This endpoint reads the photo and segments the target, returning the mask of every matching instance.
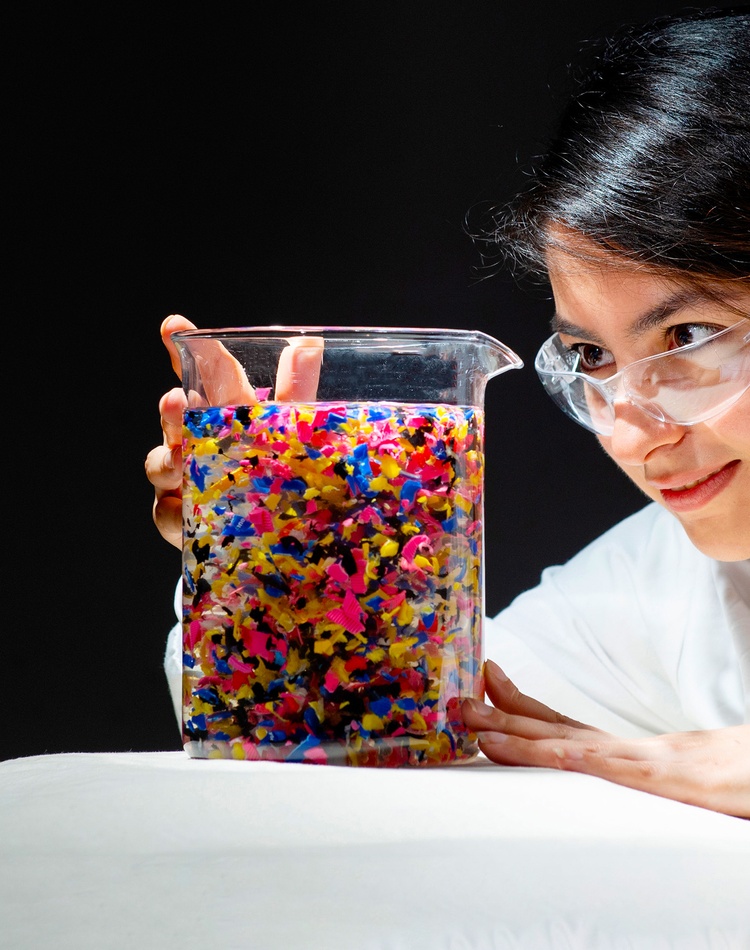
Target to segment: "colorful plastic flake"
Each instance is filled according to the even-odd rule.
[[[463,727],[459,705],[466,696],[482,696],[482,581],[483,417],[478,409],[441,405],[351,404],[286,404],[261,402],[256,405],[186,410],[184,422],[183,548],[184,738],[189,755],[387,766],[440,764],[476,755],[476,738]]]

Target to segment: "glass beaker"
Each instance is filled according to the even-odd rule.
[[[454,330],[284,326],[191,330],[174,333],[186,396],[183,449],[183,737],[188,755],[375,766],[428,765],[467,759],[478,753],[477,738],[464,727],[459,710],[464,697],[483,697],[484,534],[484,393],[488,379],[523,363],[511,349],[485,333]]]

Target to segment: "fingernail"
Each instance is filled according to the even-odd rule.
[[[501,681],[509,681],[508,677],[496,662],[488,659],[485,663],[486,671],[491,673],[494,678]]]
[[[499,732],[477,732],[476,734],[479,741],[486,745],[498,745],[507,741],[509,735]]]
[[[468,705],[471,711],[480,716],[486,718],[490,716],[494,712],[494,708],[476,699],[470,698],[465,701]]]
[[[174,446],[167,455],[165,459],[165,467],[169,470],[175,470],[178,468],[181,461],[181,446]]]

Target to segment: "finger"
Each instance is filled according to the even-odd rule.
[[[176,491],[181,485],[182,476],[181,461],[181,450],[179,446],[159,446],[154,448],[148,453],[145,463],[146,476],[151,484],[157,489],[164,491]]]
[[[498,734],[479,735],[479,748],[490,760],[502,765],[551,768],[577,772],[606,780],[621,786],[739,817],[750,817],[750,798],[746,780],[742,786],[717,777],[715,763],[704,763],[699,767],[690,759],[676,761],[648,754],[650,739],[622,742],[614,738],[606,743],[550,740],[542,742]],[[619,746],[625,755],[616,754]]]
[[[176,374],[181,380],[181,360],[177,349],[171,338],[173,333],[184,330],[197,329],[193,323],[180,315],[174,314],[168,316],[162,323],[160,329],[160,333],[162,340],[168,351],[172,367]]]
[[[494,706],[510,713],[552,723],[559,723],[595,731],[592,727],[564,715],[556,711],[542,703],[520,692],[513,682],[509,679],[501,668],[491,660],[486,660],[484,669],[486,693]]]
[[[183,413],[188,401],[182,388],[174,388],[162,397],[159,404],[159,409],[162,429],[164,437],[164,445],[173,448],[181,445],[183,436]]]
[[[240,362],[217,340],[192,340],[191,351],[197,365],[201,382],[208,402],[213,405],[250,405],[258,402],[255,393]],[[179,315],[171,315],[163,321],[160,332],[162,339],[169,353],[172,367],[182,380],[182,369],[180,355],[172,337],[178,331],[196,329],[194,323]]]
[[[157,491],[153,507],[153,520],[161,535],[170,543],[178,548],[182,548],[182,505],[181,496],[174,494],[163,494]]]
[[[561,738],[536,739],[496,732],[478,733],[479,747],[487,757],[499,764],[532,767],[552,768],[574,771],[605,779],[621,785],[661,794],[671,787],[672,793],[666,797],[675,797],[681,769],[679,763],[657,753],[650,739],[626,740],[613,736],[600,737],[592,734],[584,738],[569,739]],[[690,781],[695,784],[695,776],[691,775]]]
[[[471,730],[481,734],[498,733],[536,741],[555,738],[566,739],[589,737],[596,737],[600,734],[595,730],[565,719],[559,723],[527,716],[516,715],[470,698],[464,701],[461,711],[464,724]]]
[[[281,353],[277,370],[275,397],[278,401],[311,402],[316,400],[323,355],[324,341],[322,337],[298,337],[290,339]]]

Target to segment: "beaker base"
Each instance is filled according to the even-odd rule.
[[[191,758],[286,762],[327,765],[363,767],[430,767],[464,762],[476,757],[479,752],[478,743],[472,734],[458,738],[440,732],[437,738],[424,739],[405,737],[358,743],[335,742],[271,743],[258,743],[241,738],[230,740],[189,740],[184,742],[184,749]]]

